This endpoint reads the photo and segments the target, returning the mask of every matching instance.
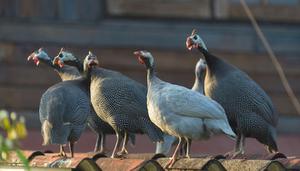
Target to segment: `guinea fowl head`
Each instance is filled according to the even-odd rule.
[[[88,69],[99,65],[99,62],[96,55],[94,55],[90,50],[88,54],[86,57],[85,57],[83,65],[84,65],[84,70],[87,70]]]
[[[54,58],[53,63],[55,65],[57,65],[62,68],[64,65],[65,64],[73,66],[77,66],[78,60],[72,53],[65,51],[64,47],[63,49],[62,47],[61,49],[57,56]]]
[[[196,30],[194,29],[191,34],[191,35],[187,37],[186,43],[186,47],[190,50],[192,50],[194,48],[202,47],[203,49],[207,50],[207,48],[204,42],[201,37],[197,34],[196,35]]]
[[[154,64],[154,59],[151,53],[147,51],[135,51],[134,54],[138,59],[138,61],[142,64],[143,64],[148,68],[153,68]]]
[[[30,56],[28,56],[27,60],[30,61],[28,60],[33,60],[34,63],[38,66],[40,62],[40,60],[45,60],[45,61],[49,60],[50,61],[51,59],[45,51],[41,48],[39,48],[39,49],[33,52],[33,54],[32,52]]]
[[[206,72],[207,65],[205,60],[203,59],[199,59],[199,60],[196,65],[195,70],[197,77],[203,79]]]

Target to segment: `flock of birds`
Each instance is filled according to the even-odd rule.
[[[175,162],[178,151],[182,149],[186,157],[190,158],[190,151],[191,141],[207,139],[216,134],[222,133],[236,141],[234,150],[228,154],[234,156],[244,153],[245,137],[253,137],[266,146],[269,152],[277,152],[276,135],[276,127],[278,120],[278,116],[268,95],[248,75],[229,63],[209,53],[207,48],[200,36],[194,30],[191,35],[187,37],[186,46],[189,50],[197,49],[204,55],[204,59],[200,59],[196,65],[195,72],[195,82],[192,89],[169,83],[160,79],[156,76],[154,58],[150,52],[144,51],[133,52],[140,63],[146,66],[147,74],[147,87],[136,81],[118,72],[98,67],[99,62],[96,56],[90,51],[83,62],[71,53],[62,49],[56,57],[50,58],[42,48],[29,55],[28,60],[33,60],[37,66],[40,61],[55,69],[63,81],[50,87],[41,97],[39,111],[39,115],[42,126],[41,131],[45,145],[50,144],[57,144],[61,147],[59,155],[66,156],[64,145],[68,143],[72,158],[74,154],[74,144],[88,125],[98,136],[94,151],[104,152],[105,144],[105,135],[110,134],[115,134],[117,138],[111,157],[113,158],[127,153],[126,146],[129,141],[135,145],[135,134],[146,134],[156,145],[156,153],[168,153],[173,145],[177,143],[174,153],[167,166],[171,166]]]

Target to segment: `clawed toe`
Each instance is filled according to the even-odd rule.
[[[171,158],[168,162],[164,167],[164,169],[167,169],[172,167],[176,161],[176,159],[175,158]]]
[[[235,151],[237,152],[232,151],[227,153],[226,152],[225,157],[229,159],[233,159],[239,157],[241,157],[244,153],[244,151]]]

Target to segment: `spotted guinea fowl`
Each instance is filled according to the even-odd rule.
[[[204,55],[207,66],[207,73],[205,79],[205,94],[215,100],[223,106],[226,112],[230,124],[232,128],[237,135],[237,138],[233,156],[244,153],[244,145],[245,137],[251,137],[255,138],[260,142],[268,147],[268,152],[277,152],[278,150],[276,142],[276,127],[278,120],[278,115],[274,108],[271,100],[261,87],[254,82],[248,75],[240,70],[236,67],[217,57],[209,53],[204,42],[198,34],[193,31],[192,35],[187,38],[186,45],[189,50],[196,48]]]
[[[27,59],[28,61],[31,60],[38,66],[40,63],[40,61],[44,63],[48,66],[52,67],[59,75],[62,81],[73,80],[80,77],[81,76],[79,72],[75,67],[71,66],[60,67],[56,65],[53,65],[52,60],[53,60],[50,56],[49,58],[48,54],[41,48],[32,53]]]
[[[187,142],[186,156],[189,157],[189,148],[190,140],[195,139],[208,139],[212,134],[223,133],[231,137],[235,137],[235,135],[231,129],[228,122],[223,108],[217,103],[216,103],[209,98],[199,93],[195,93],[194,91],[184,87],[168,83],[159,79],[154,72],[154,59],[150,52],[144,51],[138,51],[134,53],[138,58],[139,62],[145,65],[147,69],[147,83],[148,87],[147,98],[147,107],[151,121],[157,125],[162,130],[169,135],[176,136],[179,140],[178,144],[172,157],[166,167],[172,165],[175,161],[177,152],[182,144],[182,138]]]
[[[94,108],[99,117],[111,125],[115,131],[117,139],[111,158],[115,158],[117,147],[118,149],[123,138],[124,139],[122,149],[120,152],[121,154],[126,153],[125,148],[125,144],[129,133],[143,133],[148,135],[151,140],[156,142],[162,140],[162,131],[152,123],[149,118],[146,105],[146,96],[147,90],[145,86],[129,78],[118,72],[98,67],[96,67],[99,63],[96,56],[89,52],[84,61],[84,64],[78,59],[72,55],[64,56],[57,56],[56,59],[57,63],[64,63],[70,65],[76,66],[84,73],[89,73],[85,75],[86,79],[90,83],[91,101]]]
[[[55,69],[55,70],[59,75],[62,81],[71,80],[73,80],[81,77],[81,75],[76,67],[70,66],[62,66],[54,65],[51,57],[49,57],[47,53],[41,48],[36,51],[33,52],[28,58],[28,60],[33,60],[36,65],[39,65],[40,61],[51,67]],[[91,111],[87,119],[87,124],[90,129],[97,134],[97,139],[95,145],[94,152],[98,152],[102,153],[104,152],[105,144],[105,138],[106,134],[114,134],[114,130],[105,122],[100,119],[97,115],[92,107],[91,106]],[[64,53],[63,47],[60,51],[60,53]],[[83,92],[85,93],[89,93],[90,92],[88,90],[87,92]],[[89,94],[87,95],[89,98]],[[75,89],[74,92],[76,92]]]
[[[70,148],[71,156],[72,158],[74,155],[74,144],[80,137],[80,136],[85,129],[88,116],[90,113],[90,108],[89,99],[86,93],[87,89],[83,83],[82,79],[64,81],[56,84],[47,89],[45,93],[41,97],[39,109],[39,115],[42,126],[43,145],[54,144],[60,145],[60,156],[66,156],[63,146],[68,143]]]

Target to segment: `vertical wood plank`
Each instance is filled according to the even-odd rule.
[[[22,0],[18,0],[17,4],[18,6],[18,15],[20,18],[24,18],[28,19],[33,20],[37,19],[39,15],[39,10],[38,10],[40,5],[40,1],[38,0],[25,0],[27,1]]]
[[[77,9],[77,2],[79,0],[59,0],[58,3],[58,18],[63,21],[68,22],[73,22],[78,21],[79,17]]]
[[[102,10],[104,9],[103,4],[103,0],[87,0],[83,1],[78,1],[77,5],[78,13],[82,22],[89,21],[89,22],[96,21],[102,17],[104,11]]]
[[[16,0],[0,0],[0,16],[3,17],[9,17],[9,18],[17,16],[16,15]]]
[[[58,4],[57,0],[40,0],[40,9],[39,7],[40,12],[40,16],[42,20],[46,19],[47,20],[53,20],[57,18],[58,8],[57,10]]]

